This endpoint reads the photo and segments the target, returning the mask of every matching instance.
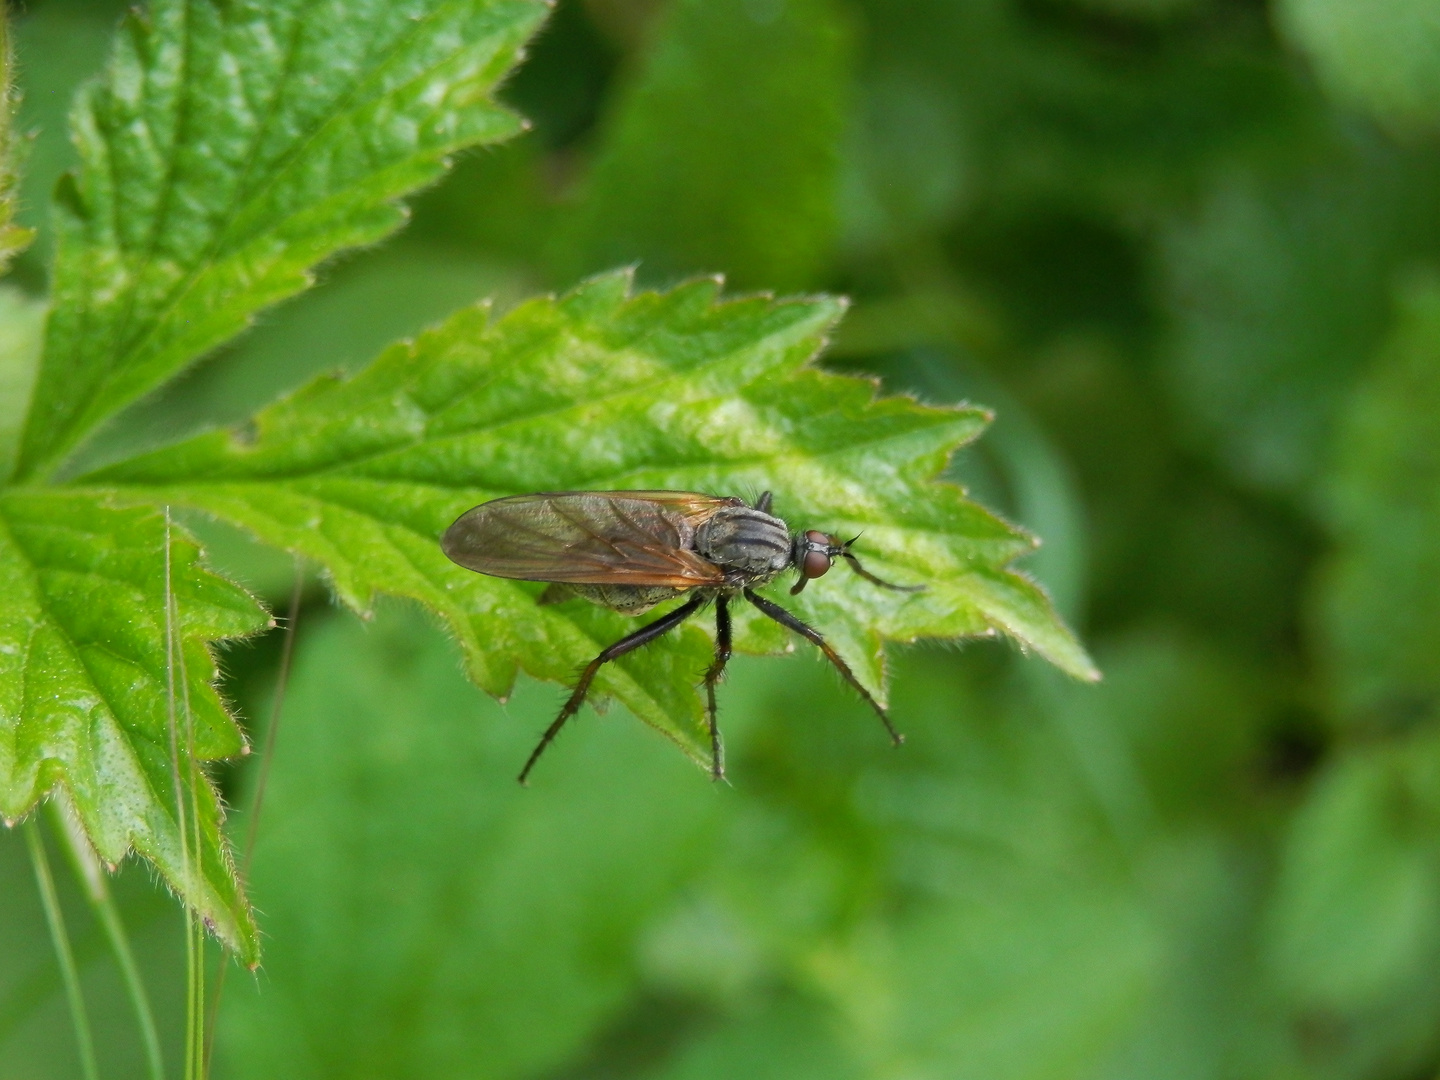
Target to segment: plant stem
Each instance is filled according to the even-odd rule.
[[[182,877],[188,888],[195,884],[191,876],[191,855],[186,808],[187,777],[192,759],[187,757],[185,771],[181,770],[176,704],[177,665],[181,689],[185,689],[182,649],[177,640],[176,627],[178,620],[172,582],[172,526],[171,507],[165,506],[165,635],[167,659],[167,718],[172,774],[175,791],[177,824],[181,847]],[[196,1008],[202,998],[203,971],[197,971],[204,955],[197,957],[197,934],[198,920],[191,905],[186,902],[186,1022],[184,1072],[185,1080],[196,1080],[203,1075],[204,1055],[198,1044],[203,1043],[203,1008]]]
[[[272,702],[270,721],[267,727],[255,792],[248,817],[246,839],[242,862],[242,877],[248,877],[258,830],[258,823],[266,792],[275,750],[277,734],[290,674],[296,630],[304,582],[304,567],[302,558],[296,555],[293,581],[275,693]]]
[[[296,554],[292,588],[285,626],[280,663],[269,722],[266,730],[255,791],[247,817],[246,837],[240,868],[240,879],[248,884],[260,817],[274,756],[278,731],[291,669],[296,631],[304,584],[304,559]],[[213,1054],[220,1002],[229,968],[226,955],[222,952],[207,1024],[208,1035],[205,1068],[207,1076]]]
[[[108,887],[104,869],[81,829],[72,807],[61,797],[50,802],[52,826],[65,845],[73,869],[99,922],[103,928],[121,974],[137,1020],[146,1054],[150,1080],[164,1080],[163,1056],[150,1000],[133,953],[125,925]]]
[[[123,977],[139,1025],[146,1054],[149,1074],[152,1080],[164,1080],[164,1064],[158,1033],[150,1001],[130,945],[126,929],[112,897],[107,891],[102,897],[92,899],[96,913],[106,933]]]
[[[98,1080],[93,1040],[77,971],[41,835],[34,814],[24,824],[28,846],[49,929],[66,992],[84,1080]]]

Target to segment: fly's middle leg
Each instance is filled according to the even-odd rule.
[[[727,597],[721,595],[716,598],[716,645],[715,658],[705,677],[705,686],[707,697],[707,717],[712,750],[712,780],[724,779],[724,765],[723,744],[717,721],[716,685],[721,678],[732,652],[732,630]]]
[[[585,668],[571,695],[556,718],[546,730],[519,775],[518,780],[524,786],[533,767],[567,721],[577,712],[587,697],[591,683],[602,665],[642,646],[663,635],[685,621],[707,603],[707,597],[700,593],[679,608],[640,628],[606,648]]]

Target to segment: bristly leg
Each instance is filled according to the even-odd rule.
[[[585,668],[571,695],[556,718],[543,734],[518,777],[519,784],[524,785],[533,767],[563,726],[579,709],[586,699],[592,681],[601,666],[658,638],[682,623],[700,609],[709,599],[703,594],[698,594],[681,607],[640,628],[606,648]]]
[[[770,618],[807,639],[817,646],[847,681],[871,707],[883,723],[894,745],[898,747],[904,742],[904,737],[895,729],[886,712],[857,678],[846,663],[820,633],[795,616],[786,609],[764,598],[748,588],[744,590],[744,597]]]
[[[717,720],[716,685],[722,676],[732,652],[732,631],[727,596],[721,595],[716,598],[716,643],[715,660],[705,676],[705,687],[707,695],[707,716],[712,748],[712,780],[724,779],[724,765],[723,746]]]

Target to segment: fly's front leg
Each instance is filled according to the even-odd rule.
[[[661,636],[685,621],[705,604],[707,597],[701,594],[664,616],[640,628],[606,648],[585,668],[571,695],[556,718],[546,730],[527,761],[518,778],[519,783],[524,785],[533,767],[563,726],[579,709],[585,700],[594,677],[602,665],[640,647]]]
[[[814,643],[837,669],[843,677],[871,707],[881,720],[890,736],[893,744],[898,747],[904,742],[904,737],[895,729],[886,712],[857,678],[848,665],[820,633],[784,608],[760,596],[750,589],[745,589],[744,596],[755,606],[770,618]]]
[[[926,585],[900,585],[883,580],[873,574],[864,568],[857,557],[845,547],[839,553],[855,573],[864,579],[882,588],[898,592],[917,593],[926,591]]]
[[[717,720],[716,685],[721,678],[732,651],[732,630],[727,597],[721,594],[716,600],[717,633],[715,659],[705,677],[708,709],[707,716],[712,747],[712,779],[719,780],[724,778],[723,746]]]

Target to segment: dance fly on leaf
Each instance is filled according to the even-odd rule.
[[[553,739],[584,702],[599,667],[666,634],[713,601],[717,624],[715,658],[704,678],[714,778],[724,777],[722,742],[716,720],[715,687],[731,655],[730,601],[741,596],[770,618],[815,644],[880,718],[896,746],[903,741],[884,710],[820,633],[782,607],[754,592],[791,568],[800,574],[790,594],[798,594],[811,579],[823,576],[840,557],[863,579],[885,589],[916,593],[925,587],[886,583],[864,569],[850,548],[853,543],[814,530],[792,534],[786,523],[770,513],[773,498],[765,491],[751,507],[743,499],[677,491],[545,492],[500,498],[468,510],[450,526],[440,541],[445,554],[460,566],[495,577],[552,583],[539,600],[550,604],[577,595],[627,615],[638,615],[665,601],[692,593],[685,603],[610,645],[586,666],[570,696],[529,757],[518,778],[522,784]]]

